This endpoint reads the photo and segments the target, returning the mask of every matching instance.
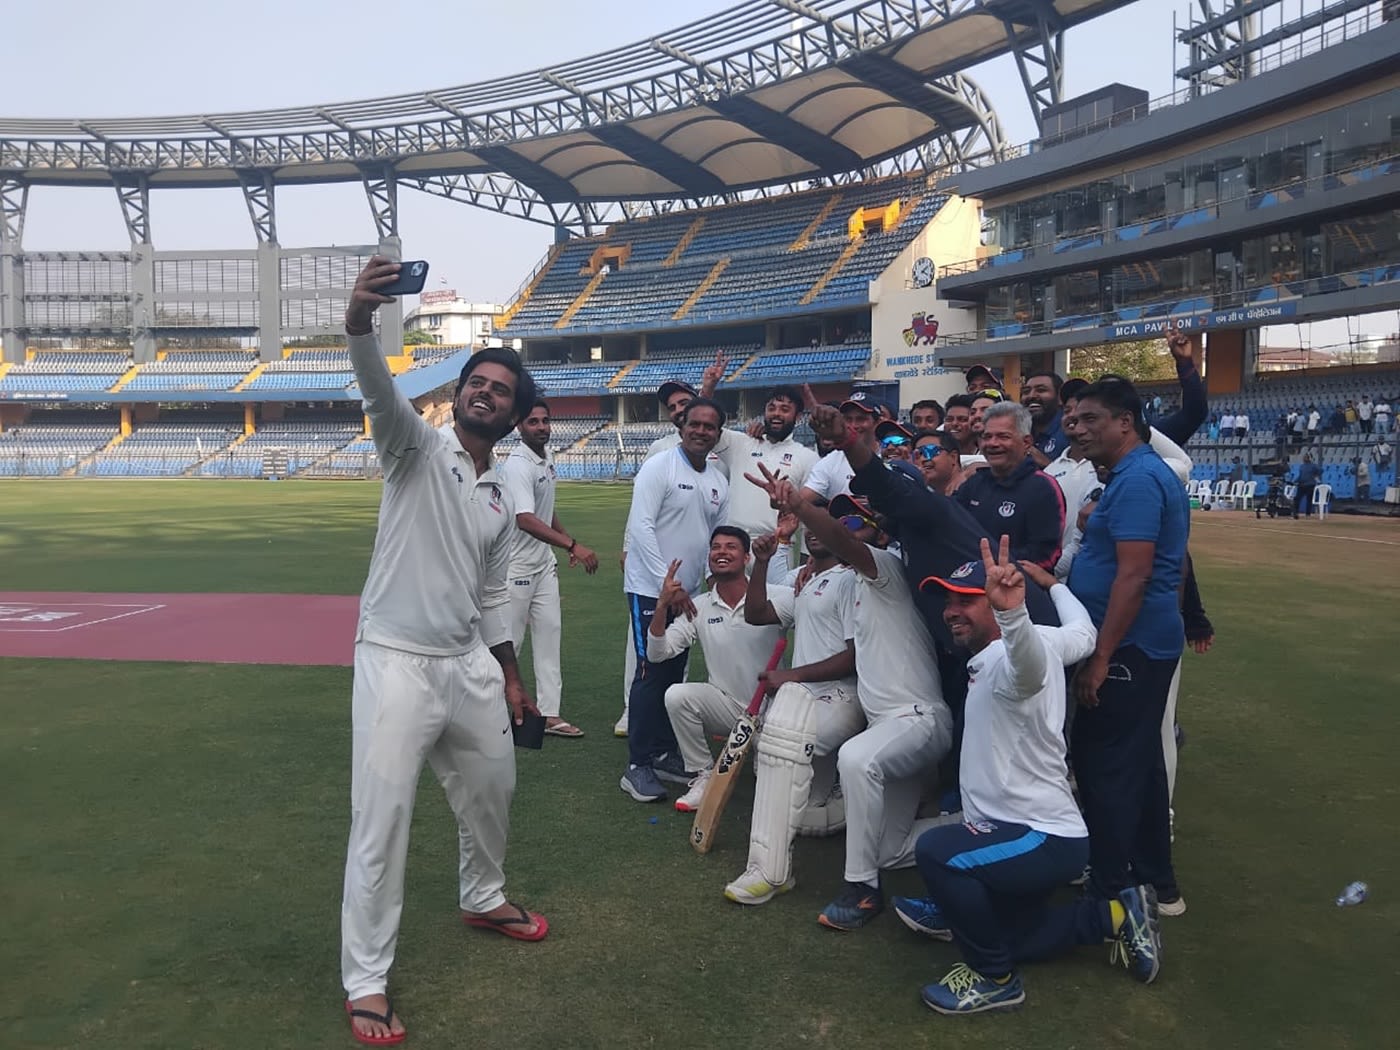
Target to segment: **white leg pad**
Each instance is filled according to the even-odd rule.
[[[865,728],[865,719],[854,688],[844,683],[828,683],[809,687],[816,701],[818,716],[817,737],[813,762],[813,775],[808,802],[800,819],[798,834],[803,837],[828,837],[841,833],[845,827],[845,801],[837,774],[836,752],[845,741]]]
[[[789,683],[778,690],[771,703],[757,740],[755,766],[757,778],[750,838],[749,866],[756,866],[766,880],[775,886],[784,883],[791,873],[792,847],[802,813],[807,804],[812,780],[812,760],[817,737],[818,711],[814,697],[801,684]]]

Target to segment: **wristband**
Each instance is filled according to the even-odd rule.
[[[348,336],[363,336],[373,334],[373,328],[372,324],[363,330],[352,328],[348,322],[345,324],[345,331]]]
[[[566,553],[573,553],[576,547],[578,542],[576,538],[571,538],[571,543],[566,549]]]

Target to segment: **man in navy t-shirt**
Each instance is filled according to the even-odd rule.
[[[1099,634],[1095,650],[1081,665],[1072,688],[1079,707],[1073,724],[1071,754],[1091,841],[1091,886],[1110,901],[1126,887],[1146,883],[1168,899],[1178,893],[1171,860],[1167,781],[1160,734],[1170,683],[1185,642],[1178,593],[1184,569],[1190,510],[1183,487],[1172,471],[1141,438],[1142,404],[1131,382],[1106,378],[1086,388],[1078,399],[1076,439],[1087,458],[1110,474],[1103,495],[1089,519],[1068,580],[1071,590],[1087,608]]]

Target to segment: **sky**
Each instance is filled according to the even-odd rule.
[[[183,0],[125,0],[120,4],[95,4],[88,0],[6,4],[4,76],[0,110],[6,117],[142,117],[326,104],[489,80],[616,48],[733,6],[736,0],[533,0],[518,4],[428,0],[398,6],[363,0],[245,0],[237,5]],[[452,287],[469,301],[507,302],[542,257],[553,238],[548,227],[401,188],[399,225],[406,257],[430,260],[433,287]],[[1139,0],[1125,8],[1068,32],[1065,43],[1065,95],[1071,98],[1115,81],[1144,89],[1154,98],[1177,91],[1172,38],[1173,14],[1184,23],[1188,0]],[[109,250],[126,248],[128,240],[114,190],[32,188],[23,243],[27,250]],[[158,249],[252,248],[256,242],[242,197],[237,190],[170,190],[151,193],[152,239]],[[277,235],[284,248],[375,242],[375,231],[361,186],[353,183],[278,189]],[[1008,56],[969,71],[994,102],[1009,142],[1022,143],[1035,137],[1035,125],[1013,60]],[[1320,346],[1347,338],[1339,321],[1301,332],[1303,345]],[[1394,331],[1394,314],[1365,320],[1363,330]],[[1291,326],[1266,341],[1272,345],[1299,345]]]

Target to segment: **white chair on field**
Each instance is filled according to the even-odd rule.
[[[1213,495],[1212,503],[1219,505],[1228,499],[1228,494],[1232,483],[1228,480],[1222,479],[1216,484]]]
[[[1240,494],[1238,504],[1239,509],[1246,510],[1254,509],[1254,502],[1258,485],[1257,481],[1251,480],[1243,484]]]
[[[1237,509],[1243,491],[1244,483],[1238,480],[1231,483],[1226,493],[1222,496],[1217,498],[1218,505],[1223,509]]]
[[[1315,510],[1320,520],[1326,517],[1330,507],[1332,488],[1329,484],[1318,484],[1314,491],[1312,502],[1312,510]]]

